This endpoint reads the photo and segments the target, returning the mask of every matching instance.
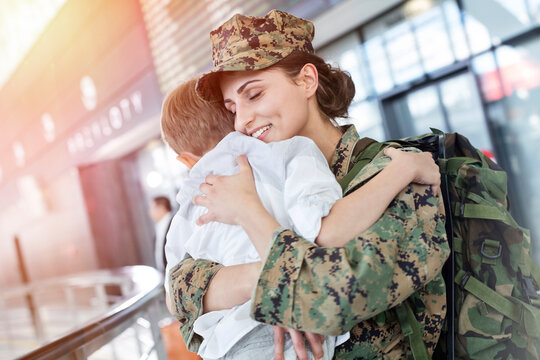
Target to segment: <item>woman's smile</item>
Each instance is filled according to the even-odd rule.
[[[260,140],[262,140],[265,138],[269,131],[272,126],[270,123],[269,125],[267,125],[260,127],[254,131],[249,133],[251,136],[256,138]]]

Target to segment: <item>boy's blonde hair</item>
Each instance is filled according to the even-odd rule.
[[[234,115],[227,110],[221,102],[207,102],[199,98],[195,91],[196,79],[192,79],[178,86],[167,95],[163,103],[161,118],[161,129],[163,140],[178,154],[185,151],[201,156],[214,147],[224,137],[234,129]]]

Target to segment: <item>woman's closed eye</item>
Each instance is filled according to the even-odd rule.
[[[250,95],[249,100],[254,100],[258,98],[262,93],[262,91],[260,92],[258,92],[252,95]]]
[[[246,91],[245,92],[245,98],[246,98],[251,101],[252,100],[254,100],[260,97],[260,96],[263,92],[263,90],[257,87],[249,89]]]

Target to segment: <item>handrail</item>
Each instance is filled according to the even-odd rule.
[[[131,322],[135,322],[137,315],[145,313],[150,315],[155,348],[159,359],[165,358],[165,352],[157,324],[159,302],[163,297],[162,275],[156,270],[147,266],[130,266],[112,270],[102,270],[94,272],[42,281],[14,288],[2,289],[2,297],[35,293],[51,287],[81,287],[103,284],[124,285],[128,279],[129,288],[123,287],[128,292],[122,294],[124,300],[114,306],[107,312],[79,326],[74,330],[55,339],[19,358],[24,360],[39,359],[85,358],[112,339]]]

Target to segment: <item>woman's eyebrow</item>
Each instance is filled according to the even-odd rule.
[[[237,89],[237,94],[241,94],[242,92],[245,88],[245,87],[251,83],[260,81],[262,80],[256,79],[252,80],[246,82],[241,86]]]
[[[261,81],[260,79],[255,79],[246,82],[240,86],[237,90],[237,94],[241,94],[245,88],[245,87],[251,83]],[[227,98],[225,99],[224,100],[225,105],[227,103],[232,102],[232,100]]]

